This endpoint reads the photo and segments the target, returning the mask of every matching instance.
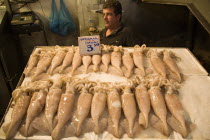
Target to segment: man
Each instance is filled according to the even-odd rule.
[[[102,44],[108,45],[125,46],[134,46],[133,41],[133,36],[131,30],[127,27],[121,23],[122,13],[122,7],[119,1],[115,0],[107,0],[103,7],[103,16],[105,23],[105,29],[101,31],[100,36],[101,45]]]

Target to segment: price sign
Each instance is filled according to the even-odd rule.
[[[80,53],[82,55],[88,55],[101,54],[100,41],[100,37],[98,36],[85,36],[81,37],[78,37],[78,41]]]

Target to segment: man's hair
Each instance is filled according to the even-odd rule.
[[[117,0],[107,0],[103,6],[103,9],[109,8],[113,8],[114,10],[115,15],[119,15],[118,14],[122,15],[122,8],[121,3]]]

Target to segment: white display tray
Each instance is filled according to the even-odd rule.
[[[181,87],[179,90],[179,97],[187,114],[186,119],[189,120],[196,125],[196,129],[192,132],[190,133],[190,137],[193,137],[193,139],[210,139],[210,109],[209,111],[210,103],[210,92],[209,94],[210,88],[210,77],[209,77],[207,72],[206,71],[188,49],[184,48],[157,48],[159,52],[161,49],[166,49],[170,50],[175,53],[177,57],[181,58],[181,61],[177,62],[178,65],[181,71],[181,72],[184,76],[185,81],[183,82]],[[64,138],[62,139],[118,139],[111,135],[106,132],[100,135],[96,135],[92,132],[93,133],[87,133],[81,137],[79,138],[74,137]],[[0,139],[5,139],[5,135],[2,129],[2,126],[10,120],[8,119],[11,115],[11,111],[10,105],[9,105],[4,117],[1,122],[0,127]],[[24,137],[19,134],[17,134],[15,138],[16,139],[31,139],[35,140],[36,139],[51,139],[51,137],[49,136],[38,136],[36,135],[32,137],[27,137],[29,138]],[[179,134],[175,133],[172,135],[174,135],[173,139],[182,139]],[[24,79],[23,75],[20,80],[19,85],[21,85],[21,84]],[[149,138],[145,138],[141,137],[142,138],[133,138],[136,139],[147,139]],[[128,51],[132,51],[131,47]],[[124,139],[131,139],[129,138],[121,138]]]

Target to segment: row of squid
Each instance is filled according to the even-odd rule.
[[[153,49],[147,50],[146,45],[138,46],[139,45],[134,46],[134,50],[132,53],[127,50],[121,48],[123,47],[102,45],[102,54],[100,55],[85,56],[81,56],[78,48],[71,47],[67,48],[56,47],[56,49],[37,50],[31,55],[28,63],[26,68],[24,72],[27,77],[33,75],[32,81],[35,81],[36,77],[43,73],[47,73],[50,75],[57,73],[61,74],[66,73],[72,75],[74,75],[78,68],[82,65],[84,66],[83,73],[88,73],[90,68],[94,72],[102,71],[105,72],[109,72],[109,67],[113,67],[121,75],[130,78],[134,72],[144,77],[147,73],[145,69],[144,59],[147,59],[143,52],[149,52],[150,56],[150,61],[155,71],[159,74],[165,79],[167,78],[167,68],[172,73],[177,81],[181,83],[181,76],[179,68],[174,60],[171,56],[169,51],[165,50],[163,52],[163,59],[160,58],[156,50],[151,50]],[[124,67],[125,71],[122,70],[122,67]],[[71,66],[70,71],[68,68]]]
[[[6,139],[12,139],[18,131],[25,136],[33,135],[37,131],[41,131],[50,136],[55,140],[63,138],[61,137],[79,136],[86,132],[94,131],[97,135],[106,130],[119,139],[125,133],[130,137],[135,137],[139,128],[146,129],[151,126],[158,130],[165,136],[169,136],[172,129],[185,137],[187,136],[189,132],[186,125],[183,108],[176,94],[175,85],[168,80],[164,80],[158,77],[152,80],[147,79],[143,79],[137,76],[126,85],[119,84],[103,83],[90,82],[86,79],[68,78],[65,77],[54,80],[42,81],[36,81],[25,86],[21,86],[13,91],[12,95],[15,102],[10,123],[4,126],[4,130],[6,135]]]

